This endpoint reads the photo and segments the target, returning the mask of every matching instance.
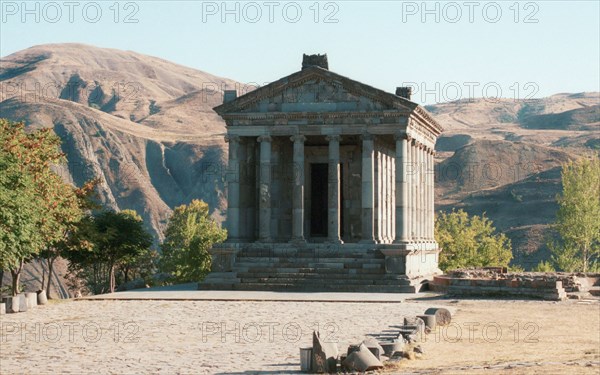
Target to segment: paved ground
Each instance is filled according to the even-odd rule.
[[[285,301],[328,302],[366,302],[389,303],[397,303],[414,296],[414,294],[390,293],[349,293],[281,292],[257,291],[213,291],[197,290],[197,283],[191,283],[172,286],[150,288],[85,297],[79,300],[174,300],[191,301],[195,300],[218,301]]]

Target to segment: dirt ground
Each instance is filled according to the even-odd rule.
[[[157,374],[281,374],[299,373],[299,348],[312,345],[312,329],[318,328],[326,338],[334,339],[341,351],[372,334],[384,331],[391,325],[402,324],[402,316],[422,314],[427,307],[448,307],[453,313],[453,323],[428,335],[422,345],[425,358],[400,362],[397,367],[386,369],[386,373],[447,374],[496,374],[600,374],[600,303],[594,303],[493,300],[455,300],[423,296],[402,302],[382,303],[247,301],[175,301],[155,300],[77,301],[55,302],[24,313],[0,316],[0,373],[51,374]]]
[[[600,374],[600,306],[598,302],[567,301],[561,302],[538,301],[490,300],[449,300],[449,304],[455,306],[457,310],[450,325],[446,327],[439,327],[427,336],[425,342],[421,344],[425,352],[423,359],[402,362],[390,372],[395,372],[447,374],[496,374]]]

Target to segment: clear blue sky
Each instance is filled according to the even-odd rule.
[[[77,2],[73,9],[60,0],[54,3],[27,1],[26,6],[30,13],[25,12],[22,1],[1,1],[0,55],[4,56],[37,44],[75,42],[134,51],[155,56],[245,83],[252,82],[265,83],[299,70],[303,53],[328,53],[330,70],[391,92],[403,83],[412,82],[420,88],[413,98],[421,104],[463,97],[495,96],[499,89],[503,97],[540,97],[562,92],[600,91],[600,1],[505,1],[489,2],[355,1],[281,1],[229,2],[224,5],[232,12],[227,14],[222,1],[120,1]],[[431,94],[423,96],[423,89],[431,90]]]

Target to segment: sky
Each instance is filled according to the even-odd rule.
[[[133,51],[158,57],[244,83],[262,85],[299,70],[303,54],[327,53],[330,70],[392,93],[399,86],[413,86],[413,101],[422,105],[475,97],[528,99],[567,92],[600,91],[600,1],[313,1],[21,1],[0,1],[0,57],[38,44],[74,42]]]

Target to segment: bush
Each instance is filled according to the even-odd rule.
[[[531,270],[534,272],[555,272],[555,270],[552,264],[548,261],[542,261]]]
[[[439,266],[444,271],[463,268],[491,266],[506,267],[512,258],[512,252],[510,240],[502,233],[496,234],[491,221],[484,216],[470,216],[462,210],[455,212],[454,210],[450,213],[439,212],[436,218],[435,228],[436,230],[435,237],[441,248]]]

